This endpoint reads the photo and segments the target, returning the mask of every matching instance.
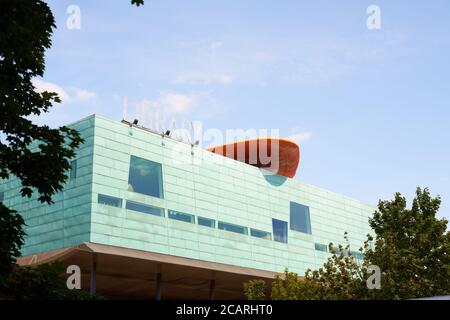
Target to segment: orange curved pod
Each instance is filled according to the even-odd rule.
[[[256,139],[252,139],[216,146],[207,149],[208,151],[261,168],[263,168],[279,175],[291,178],[295,176],[300,160],[300,149],[298,145],[292,141],[287,139],[269,138],[260,138]]]

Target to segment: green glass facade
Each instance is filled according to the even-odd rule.
[[[282,272],[285,267],[302,275],[307,268],[319,268],[328,256],[326,249],[328,242],[343,243],[343,234],[347,230],[353,250],[360,248],[369,230],[368,218],[376,208],[360,202],[298,181],[277,176],[265,176],[260,169],[148,131],[98,116],[90,116],[70,126],[81,132],[85,141],[72,165],[69,180],[64,191],[55,196],[53,205],[39,204],[35,195],[30,199],[20,197],[20,181],[14,178],[0,182],[0,190],[5,204],[19,211],[25,217],[27,234],[23,256],[90,242],[277,272]]]

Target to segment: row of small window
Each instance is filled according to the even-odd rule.
[[[216,228],[216,221],[205,217],[196,216],[191,214],[180,212],[172,210],[168,210],[168,218],[189,223],[195,223],[197,217],[197,224],[200,225],[212,228]],[[163,217],[165,216],[165,210],[161,208],[139,203],[133,201],[127,200],[125,206],[126,209],[130,210]],[[218,229],[241,234],[248,235],[249,228],[242,226],[219,221],[218,220],[217,227]],[[100,204],[122,208],[122,199],[100,194],[98,196],[98,203]],[[264,231],[250,228],[250,236],[271,240],[271,233]]]
[[[328,246],[323,244],[315,243],[315,250],[324,252],[328,252]],[[360,252],[355,251],[351,251],[352,256],[353,256],[357,259],[362,260],[364,259],[364,255]],[[333,252],[338,255],[340,254],[340,250],[339,247],[333,246],[335,247],[332,247]],[[349,250],[345,249],[344,250],[344,255],[348,256],[350,252]]]
[[[134,192],[154,197],[163,198],[163,184],[162,167],[160,163],[155,162],[135,156],[130,156],[130,167],[128,183],[128,190]],[[311,227],[309,207],[304,205],[293,202],[290,203],[290,230],[311,234]]]
[[[159,163],[155,162],[135,156],[131,156],[128,183],[128,190],[134,192],[158,198],[164,198],[163,184],[162,165]],[[294,231],[311,234],[310,210],[307,206],[293,202],[290,202],[290,229]],[[288,235],[288,229],[287,222],[275,219],[272,219],[274,240],[277,241],[287,243]],[[144,208],[140,208],[139,212],[145,209]]]

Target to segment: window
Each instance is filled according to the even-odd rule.
[[[340,255],[342,252],[344,256],[348,256],[349,254],[349,250],[344,248],[342,251],[338,248],[340,247],[334,247],[333,250],[337,255]]]
[[[323,244],[321,244],[315,243],[315,250],[320,251],[327,252],[327,246]]]
[[[250,232],[251,236],[259,238],[268,239],[266,240],[271,240],[271,233],[269,232],[259,230],[255,229],[251,229]]]
[[[288,231],[287,222],[275,219],[272,219],[273,231],[274,240],[279,242],[286,243],[288,242]]]
[[[144,213],[164,217],[164,209],[143,204],[134,202],[132,201],[127,201],[126,204],[126,209],[130,210]]]
[[[76,179],[77,175],[77,160],[74,160],[70,162],[70,177],[69,175],[70,180],[72,180]]]
[[[360,252],[356,252],[358,251],[354,252],[352,250],[352,256],[353,256],[357,259],[362,260],[364,259],[364,255]]]
[[[215,220],[203,217],[197,217],[197,221],[199,225],[206,226],[206,227],[215,228]]]
[[[129,191],[130,191],[147,195],[160,198],[163,198],[163,192],[162,169],[161,164],[134,156],[131,156],[130,165],[129,179],[128,186]]]
[[[290,229],[296,231],[302,232],[304,233],[311,234],[310,217],[309,207],[291,201],[290,206]]]
[[[336,255],[340,255],[341,253],[341,249],[340,251],[339,247],[335,246],[332,248],[332,253],[333,251]],[[346,250],[343,251],[344,255],[346,254]]]
[[[237,233],[244,234],[248,235],[248,231],[247,227],[245,227],[228,223],[223,222],[219,222],[218,224],[218,228],[222,230],[224,230]]]
[[[4,192],[0,192],[0,202],[3,202],[4,200]]]
[[[171,210],[169,210],[168,213],[168,217],[171,219],[173,219],[190,223],[195,223],[195,216],[193,215],[175,211]]]
[[[98,197],[98,202],[99,204],[111,206],[121,208],[122,206],[122,199],[121,199],[114,197],[101,194],[99,194]]]

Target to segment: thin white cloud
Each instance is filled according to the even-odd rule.
[[[157,106],[163,108],[166,112],[171,113],[176,113],[178,114],[183,113],[187,113],[190,109],[195,101],[195,96],[171,92],[161,92],[159,97],[156,103]]]
[[[306,141],[311,139],[312,135],[312,133],[310,132],[302,132],[299,127],[296,127],[291,130],[292,132],[292,134],[287,138],[299,144]]]
[[[180,122],[187,121],[197,121],[214,116],[223,112],[224,106],[207,91],[184,93],[169,91],[161,91],[158,96],[152,99],[143,99],[130,101],[126,98],[124,99],[125,103],[123,107],[123,116],[125,119],[132,120],[136,118],[141,119],[141,125],[153,127],[158,122],[163,122],[166,127],[170,127],[173,120]]]
[[[387,66],[393,65],[408,52],[408,39],[399,35],[391,34],[381,37],[372,36],[356,41],[351,37],[336,37],[320,34],[303,33],[272,38],[251,34],[241,34],[229,35],[226,39],[219,41],[209,40],[185,42],[174,49],[185,53],[180,57],[170,55],[170,59],[152,60],[145,59],[138,67],[144,71],[149,70],[170,81],[175,84],[200,85],[254,84],[263,86],[267,86],[273,83],[291,83],[311,85],[333,82],[360,74],[370,72],[376,75]],[[372,67],[367,72],[367,66]]]
[[[75,95],[76,99],[82,101],[88,101],[96,97],[97,96],[96,92],[86,90],[78,88],[73,88]]]
[[[73,87],[68,89],[66,89],[61,86],[51,82],[45,81],[41,79],[36,78],[32,80],[32,82],[38,92],[44,92],[44,91],[57,93],[60,98],[62,103],[66,104],[75,101],[83,102],[90,101],[98,95],[95,92],[83,89],[77,87]]]
[[[173,82],[175,84],[200,85],[210,85],[217,84],[224,85],[231,84],[234,79],[232,75],[224,73],[224,74],[211,75],[205,74],[186,74],[178,75]]]
[[[294,141],[298,143],[303,142],[308,140],[312,137],[312,133],[308,132],[304,132],[306,133],[300,133],[294,134],[290,136],[289,135],[289,139]]]
[[[70,97],[66,90],[65,90],[60,86],[56,84],[49,82],[44,81],[40,79],[33,79],[32,82],[38,92],[45,92],[45,91],[49,92],[53,92],[57,93],[62,103],[66,103],[70,102]]]
[[[143,99],[136,102],[135,107],[137,115],[141,115],[157,111],[160,117],[167,119],[173,117],[181,115],[185,115],[189,113],[192,109],[195,104],[198,100],[197,96],[192,94],[185,94],[173,92],[161,92],[157,98],[153,100]],[[131,107],[129,112],[132,112],[133,107]]]

